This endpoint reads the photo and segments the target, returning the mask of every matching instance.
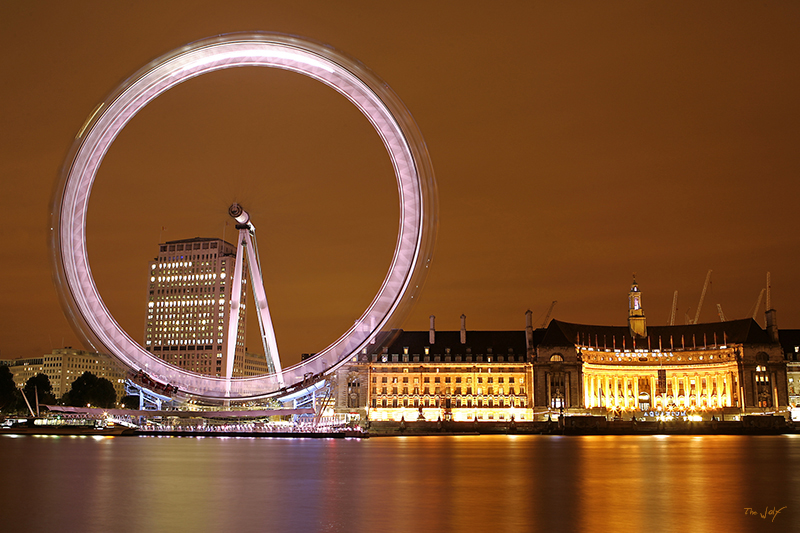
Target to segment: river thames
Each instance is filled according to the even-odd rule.
[[[362,532],[405,531],[424,532],[505,531],[694,531],[793,531],[800,522],[800,435],[774,436],[457,436],[336,439],[96,437],[0,436],[0,521],[1,531],[175,532],[186,531],[335,531]]]

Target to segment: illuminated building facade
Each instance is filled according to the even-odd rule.
[[[793,420],[800,420],[800,330],[796,329],[790,329],[788,330],[780,330],[780,342],[784,352],[784,357],[787,367],[788,402],[792,413]]]
[[[570,323],[552,319],[547,328],[533,329],[529,310],[524,331],[466,331],[463,315],[461,331],[435,331],[433,316],[429,332],[394,330],[379,336],[374,344],[336,372],[335,403],[337,411],[358,415],[363,419],[404,421],[445,419],[489,421],[544,419],[561,414],[651,419],[685,418],[692,419],[731,418],[747,414],[774,413],[788,415],[791,408],[800,420],[800,330],[781,330],[779,338],[774,309],[766,311],[767,329],[763,328],[752,318],[715,323],[668,326],[647,326],[640,287],[634,282],[629,293],[628,326],[602,326]]]
[[[43,373],[43,357],[35,357],[33,358],[24,358],[0,361],[0,365],[9,367],[10,372],[12,373],[15,384],[18,388],[23,387],[30,378],[40,373]]]
[[[273,365],[264,355],[246,352],[241,356],[237,355],[234,364],[234,375],[247,376],[252,376],[268,374],[274,372]]]
[[[336,390],[338,411],[357,413],[370,420],[412,421],[422,419],[429,421],[444,420],[467,421],[524,421],[533,419],[530,365],[527,360],[528,351],[525,331],[465,331],[465,319],[462,315],[462,329],[458,331],[434,331],[432,316],[430,331],[413,331],[393,330],[384,336],[352,362],[339,371]]]
[[[108,379],[113,385],[119,401],[125,394],[124,388],[125,372],[107,355],[68,348],[52,350],[54,351],[41,357],[3,361],[9,368],[13,375],[15,383],[18,387],[23,387],[28,379],[40,373],[47,375],[53,389],[54,397],[59,398],[70,390],[72,382],[85,372],[90,372],[96,376]]]
[[[144,341],[144,348],[155,356],[183,369],[202,374],[224,376],[229,314],[227,305],[230,299],[236,251],[235,246],[220,239],[194,238],[160,243],[158,256],[150,263]],[[245,334],[246,312],[244,303],[246,276],[242,276],[242,297],[234,362],[234,376],[248,376],[263,373],[245,352]]]
[[[612,414],[651,418],[679,413],[683,416],[707,418],[741,414],[786,412],[788,408],[786,365],[778,336],[774,310],[767,310],[767,330],[763,329],[752,319],[735,320],[717,323],[646,327],[638,286],[634,283],[630,295],[629,326],[625,327],[585,325],[552,320],[537,346],[533,362],[535,404],[536,408],[565,410],[574,413]]]

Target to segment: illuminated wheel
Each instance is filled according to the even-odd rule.
[[[66,161],[54,196],[51,230],[52,258],[57,284],[67,316],[78,334],[97,351],[108,353],[133,370],[145,372],[155,379],[170,384],[191,395],[211,399],[241,399],[280,395],[285,393],[275,375],[227,379],[196,374],[173,366],[147,352],[120,327],[103,302],[92,276],[87,254],[86,225],[89,197],[99,167],[112,142],[132,117],[160,94],[189,79],[222,69],[245,66],[262,66],[292,71],[322,82],[344,96],[364,114],[380,136],[390,156],[398,185],[400,208],[398,239],[388,272],[375,298],[354,325],[315,357],[283,370],[283,378],[288,388],[300,383],[310,374],[316,376],[331,372],[361,350],[406,309],[420,289],[430,262],[436,231],[436,187],[429,155],[422,137],[411,115],[400,100],[383,81],[359,62],[325,45],[291,36],[269,33],[228,34],[197,42],[169,53],[145,66],[114,91],[94,112],[80,131]]]

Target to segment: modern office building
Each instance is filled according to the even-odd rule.
[[[225,349],[228,333],[228,304],[231,293],[236,247],[220,239],[194,238],[167,242],[159,245],[159,254],[149,265],[150,276],[148,286],[144,342],[144,348],[157,357],[180,368],[203,374],[223,376],[226,358]],[[238,359],[244,356],[245,323],[246,310],[243,304],[239,318],[239,325],[235,352]],[[243,276],[243,294],[247,276]]]
[[[145,322],[144,348],[153,355],[173,365],[193,372],[215,376],[224,376],[226,365],[226,350],[228,331],[230,297],[232,291],[236,246],[221,239],[199,238],[171,241],[159,245],[159,254],[149,265],[149,278],[147,292],[147,310]],[[234,377],[260,375],[271,371],[265,356],[245,353],[247,265],[245,263],[242,278],[242,294],[233,370]]]

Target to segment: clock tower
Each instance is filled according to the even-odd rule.
[[[646,325],[646,320],[642,306],[642,295],[636,282],[634,274],[633,283],[629,293],[629,315],[628,320],[631,336],[634,338],[647,336]]]

